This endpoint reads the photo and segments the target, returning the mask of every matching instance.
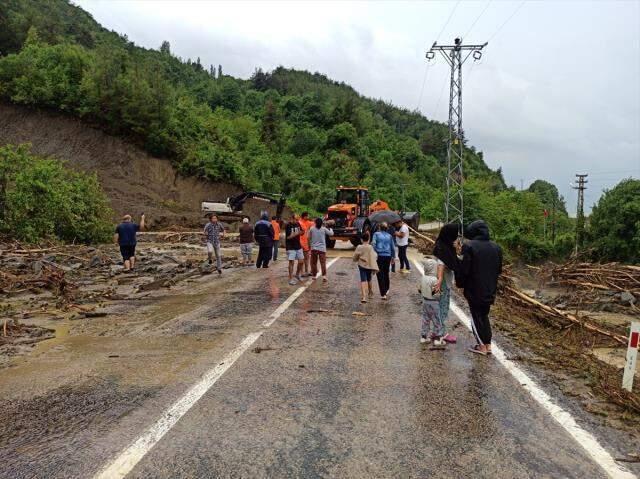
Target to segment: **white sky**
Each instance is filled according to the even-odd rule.
[[[225,73],[247,79],[258,66],[267,71],[280,65],[324,73],[332,79],[344,81],[366,96],[381,98],[410,109],[418,107],[427,117],[446,121],[448,102],[448,70],[442,58],[426,68],[425,52],[435,40],[450,44],[454,36],[464,35],[465,43],[489,42],[482,60],[473,66],[470,59],[463,74],[464,128],[470,143],[484,152],[486,162],[494,169],[501,165],[507,182],[518,187],[539,178],[554,182],[566,199],[571,213],[575,208],[576,193],[569,185],[576,173],[590,173],[585,203],[589,210],[604,188],[610,188],[624,177],[640,177],[640,1],[618,1],[519,1],[348,2],[342,1],[304,2],[202,1],[76,0],[77,4],[91,13],[103,26],[126,35],[137,44],[157,49],[163,40],[170,41],[173,54],[186,58],[200,58],[203,65],[221,64]],[[424,94],[419,97],[427,68]]]

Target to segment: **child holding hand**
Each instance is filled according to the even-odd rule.
[[[433,347],[444,347],[446,344],[442,337],[444,333],[444,326],[440,314],[439,297],[440,293],[435,290],[438,283],[437,270],[437,263],[435,259],[428,258],[423,262],[424,272],[421,278],[419,290],[423,299],[422,310],[421,335],[420,342],[424,344],[432,341],[432,339],[429,335],[431,328],[433,332]]]

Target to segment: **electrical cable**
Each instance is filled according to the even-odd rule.
[[[485,13],[489,6],[492,2],[492,0],[488,0],[488,1],[484,8],[472,24],[469,29],[464,35],[461,40],[464,40],[470,33],[478,21],[483,15]]]
[[[525,4],[526,0],[522,0],[522,1],[509,17],[507,19],[504,23],[501,24],[499,28],[495,31],[493,35],[490,36],[488,41],[486,42],[490,42],[502,29],[517,13],[524,4]]]
[[[428,73],[428,68],[429,64],[427,61],[423,78],[422,86],[420,92],[419,99],[417,104],[416,111],[418,111],[421,105],[425,87]],[[462,0],[457,0],[457,1],[450,13],[440,32],[437,36],[435,41],[437,42],[445,29],[448,25],[456,10],[461,1]]]

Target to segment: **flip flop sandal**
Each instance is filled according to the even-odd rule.
[[[469,351],[476,354],[484,356],[487,356],[487,353],[483,351],[480,350],[478,345],[468,348]]]

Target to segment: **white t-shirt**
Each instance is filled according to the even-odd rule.
[[[400,227],[399,232],[404,233],[404,236],[400,238],[401,237],[396,237],[396,244],[399,246],[407,246],[409,243],[409,229],[408,225],[404,224]]]

